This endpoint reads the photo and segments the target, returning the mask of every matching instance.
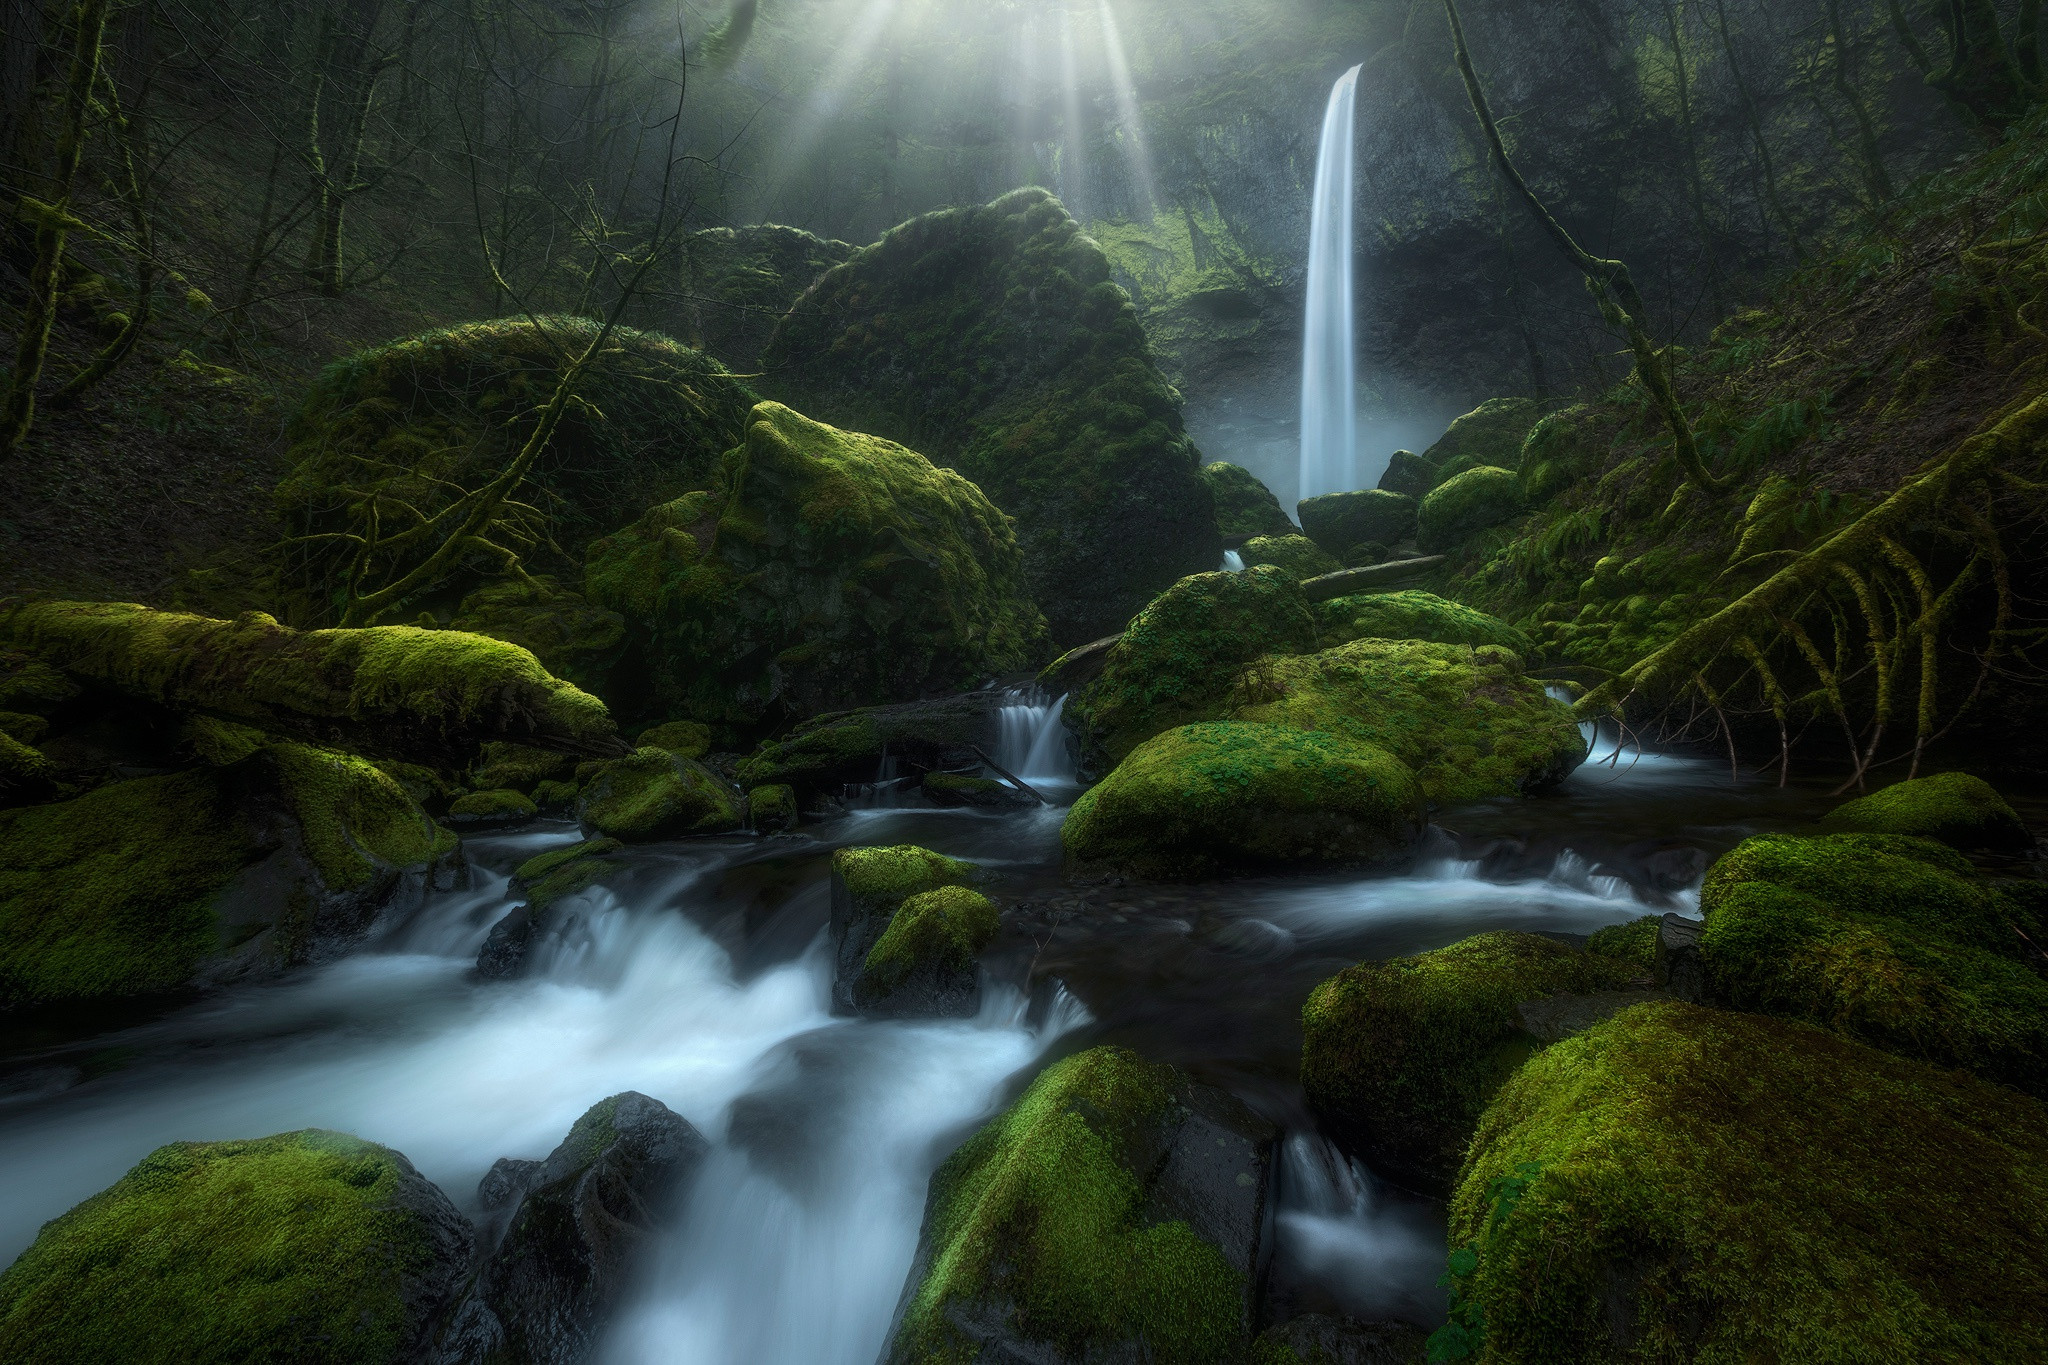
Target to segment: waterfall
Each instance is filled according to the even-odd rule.
[[[1062,719],[1065,695],[1047,704],[1039,694],[1022,690],[1011,693],[998,713],[999,729],[996,762],[1025,781],[1037,785],[1077,785],[1079,780]]]
[[[1313,195],[1304,333],[1300,441],[1299,497],[1304,498],[1354,488],[1356,435],[1352,217],[1355,101],[1360,67],[1354,66],[1336,81],[1329,98],[1322,127]]]
[[[1239,551],[1235,550],[1225,550],[1222,557],[1221,571],[1234,573],[1243,571],[1246,566]]]

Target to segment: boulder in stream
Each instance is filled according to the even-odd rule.
[[[151,1365],[190,1361],[290,1361],[313,1365],[410,1365],[426,1358],[469,1270],[474,1236],[468,1220],[398,1152],[342,1133],[307,1130],[254,1140],[169,1144],[151,1153],[114,1185],[44,1226],[35,1242],[0,1278],[0,1356],[14,1365]]]
[[[642,747],[628,757],[607,763],[590,776],[581,793],[578,812],[585,827],[603,836],[631,842],[648,842],[690,835],[724,833],[744,827],[739,792],[705,765],[656,747]]]
[[[507,895],[525,897],[494,924],[475,962],[477,974],[484,979],[503,979],[518,975],[534,942],[555,928],[553,910],[558,902],[600,883],[622,866],[614,857],[624,846],[616,839],[600,838],[545,852],[520,865],[511,880]]]
[[[1009,699],[1001,690],[985,689],[948,697],[829,713],[804,721],[783,738],[765,742],[740,765],[739,776],[744,785],[786,784],[804,797],[836,795],[846,785],[876,782],[887,760],[935,772],[978,765],[981,753],[995,753],[1000,733],[999,712]]]
[[[956,1150],[932,1179],[919,1245],[894,1333],[882,1356],[887,1365],[931,1365],[965,1359],[1012,1361],[1218,1361],[1238,1358],[1250,1345],[1275,1130],[1232,1097],[1117,1047],[1099,1047],[1055,1063],[1009,1108]]]
[[[978,868],[913,845],[840,849],[833,857],[831,931],[835,946],[834,1008],[837,1013],[932,1017],[973,1015],[980,1003],[976,959],[997,931],[994,906],[970,887]]]
[[[653,1237],[680,1214],[679,1202],[709,1152],[709,1145],[693,1125],[650,1096],[628,1091],[599,1102],[583,1115],[545,1162],[504,1158],[485,1176],[478,1192],[493,1225],[504,1228],[441,1343],[438,1365],[579,1365],[588,1358],[638,1258]]]

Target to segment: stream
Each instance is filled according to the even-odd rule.
[[[689,1205],[609,1336],[607,1360],[715,1365],[873,1365],[914,1253],[929,1175],[951,1150],[1055,1057],[1103,1042],[1123,1043],[1231,1090],[1288,1131],[1276,1161],[1276,1248],[1268,1301],[1275,1310],[1440,1321],[1444,1226],[1440,1205],[1385,1185],[1318,1137],[1295,1084],[1301,1002],[1315,984],[1354,960],[1419,952],[1500,927],[1578,935],[1650,912],[1696,910],[1698,879],[1711,857],[1751,832],[1800,824],[1827,804],[1818,791],[1731,783],[1725,763],[1637,751],[1595,735],[1593,758],[1554,794],[1439,811],[1422,855],[1400,872],[1261,878],[1185,886],[1067,885],[1059,875],[1058,825],[1075,792],[1054,705],[1016,700],[999,760],[1055,802],[1023,813],[935,810],[883,782],[857,808],[793,835],[704,839],[638,848],[623,873],[581,895],[520,980],[480,982],[469,971],[520,861],[580,837],[567,821],[469,841],[470,887],[436,897],[352,956],[90,1036],[9,1040],[0,1068],[0,1265],[32,1241],[40,1224],[110,1183],[164,1141],[251,1137],[305,1127],[342,1129],[396,1148],[473,1214],[477,1181],[498,1156],[543,1157],[592,1102],[630,1088],[662,1099],[714,1143]],[[837,846],[910,842],[987,865],[1008,913],[978,1018],[930,1022],[847,1020],[830,1015],[829,854]]]

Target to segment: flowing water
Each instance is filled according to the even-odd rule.
[[[1644,752],[1595,735],[1596,758],[1553,795],[1443,810],[1422,856],[1398,872],[1257,878],[1197,885],[1068,884],[1059,873],[1058,829],[1075,784],[1059,700],[1018,693],[1006,705],[997,760],[1056,803],[1014,812],[930,809],[910,797],[851,810],[800,835],[695,840],[634,850],[622,873],[572,901],[520,980],[480,982],[468,970],[521,860],[579,836],[566,822],[470,842],[472,885],[437,897],[353,956],[94,1035],[6,1039],[0,1077],[0,1262],[28,1244],[40,1223],[106,1185],[161,1142],[260,1135],[313,1125],[346,1130],[397,1147],[464,1206],[497,1156],[542,1157],[591,1102],[628,1088],[661,1098],[714,1142],[699,1188],[607,1342],[607,1360],[627,1363],[870,1365],[884,1339],[914,1250],[928,1177],[945,1155],[1055,1055],[1104,1041],[1126,1044],[1233,1091],[1288,1131],[1275,1168],[1276,1251],[1269,1302],[1277,1308],[1430,1321],[1441,1314],[1442,1208],[1377,1181],[1318,1135],[1295,1084],[1301,1003],[1312,986],[1352,960],[1427,950],[1494,927],[1579,935],[1656,910],[1690,910],[1707,857],[1752,831],[1810,819],[1812,794],[1730,783],[1725,765]],[[914,842],[984,864],[1009,911],[978,1018],[938,1022],[846,1020],[829,1015],[828,854],[835,845]]]
[[[1311,230],[1307,269],[1301,398],[1299,498],[1361,487],[1356,452],[1356,366],[1353,276],[1353,170],[1356,91],[1361,68],[1354,66],[1337,79],[1329,97],[1321,132],[1311,210]],[[1376,482],[1379,470],[1369,471]]]

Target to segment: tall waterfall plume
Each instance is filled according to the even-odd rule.
[[[1332,87],[1322,127],[1313,195],[1304,336],[1300,436],[1299,497],[1304,498],[1355,487],[1356,466],[1355,355],[1353,280],[1353,174],[1356,91],[1361,68],[1354,65]]]

